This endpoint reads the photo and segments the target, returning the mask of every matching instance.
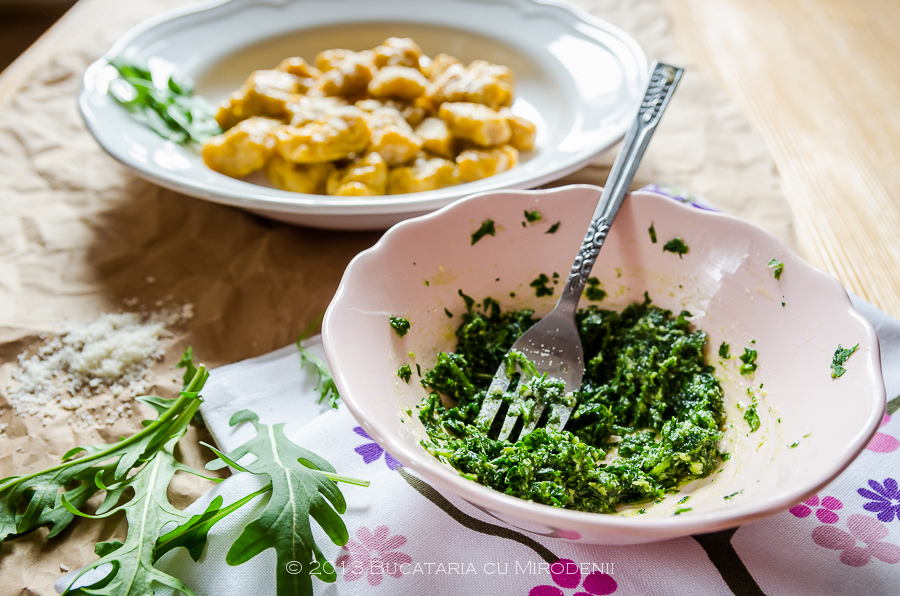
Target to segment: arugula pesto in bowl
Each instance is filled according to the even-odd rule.
[[[701,330],[691,330],[684,313],[678,316],[651,304],[649,298],[626,307],[621,313],[591,305],[579,311],[576,319],[585,352],[585,376],[573,415],[563,430],[540,428],[514,442],[494,440],[495,433],[474,423],[494,373],[516,339],[536,322],[533,309],[502,311],[497,301],[486,299],[482,310],[469,308],[456,331],[458,342],[455,352],[439,353],[435,366],[423,374],[422,385],[432,390],[420,406],[419,417],[429,432],[428,450],[468,478],[509,495],[553,506],[599,513],[614,513],[619,505],[657,500],[688,481],[711,474],[723,459],[718,447],[724,424],[723,389],[702,355],[708,336]],[[537,378],[537,397],[554,380]],[[439,394],[447,395],[454,403],[445,408]],[[512,390],[505,396],[509,402],[516,396]]]
[[[654,193],[634,192],[626,199],[591,273],[596,279],[582,298],[581,328],[588,357],[586,383],[577,397],[578,413],[560,433],[536,432],[513,444],[498,444],[472,425],[479,400],[515,335],[551,310],[598,199],[600,188],[582,185],[542,191],[504,191],[472,196],[434,213],[399,224],[350,264],[322,323],[325,354],[344,402],[364,430],[402,465],[396,473],[428,499],[438,492],[468,515],[492,524],[491,517],[527,533],[593,544],[635,544],[731,528],[785,510],[820,490],[858,455],[877,428],[885,403],[877,340],[869,324],[853,308],[843,288],[760,229],[728,215],[694,209]],[[529,401],[559,398],[548,378],[535,391],[516,394],[514,407],[527,409]],[[432,398],[419,408],[428,392],[446,395],[446,405]],[[686,250],[665,250],[676,237]],[[777,277],[772,261],[783,264]]]

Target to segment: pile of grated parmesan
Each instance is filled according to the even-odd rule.
[[[181,308],[143,316],[135,313],[105,313],[95,320],[86,322],[67,322],[62,324],[60,335],[50,338],[31,356],[27,351],[19,355],[16,369],[12,373],[13,384],[7,389],[9,402],[19,414],[43,417],[46,421],[55,417],[60,409],[72,411],[84,407],[86,398],[105,390],[116,397],[126,392],[132,396],[146,392],[144,377],[149,364],[163,357],[161,338],[166,332],[166,326],[176,324],[192,317],[192,304]],[[102,412],[82,411],[79,417],[82,426],[88,427],[103,423],[110,425],[121,416],[131,416],[131,403],[121,403],[113,407],[108,395],[103,404]]]

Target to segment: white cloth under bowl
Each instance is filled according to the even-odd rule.
[[[252,408],[266,424],[285,422],[288,437],[324,457],[342,474],[371,480],[370,488],[341,484],[349,508],[343,517],[352,538],[346,549],[333,545],[320,530],[315,537],[329,560],[344,563],[333,585],[313,579],[315,594],[441,595],[446,594],[552,596],[579,594],[844,594],[895,595],[900,574],[900,494],[897,489],[900,423],[888,417],[873,441],[851,466],[813,499],[775,516],[726,532],[636,546],[612,547],[581,545],[564,539],[521,533],[450,494],[440,494],[407,471],[366,437],[347,410],[319,404],[314,373],[302,364],[296,347],[290,346],[267,355],[214,370],[204,391],[203,415],[220,448],[228,451],[252,437],[252,425],[228,426],[233,412]],[[208,548],[198,564],[193,562],[182,548],[165,555],[160,568],[180,578],[199,595],[240,596],[275,594],[275,557],[272,549],[235,568],[225,564],[225,554],[245,523],[260,511],[262,499],[221,521],[210,531]],[[855,305],[879,334],[888,397],[900,394],[900,324],[864,301],[854,299]],[[258,477],[238,472],[187,509],[199,513],[218,494],[228,503],[262,486]],[[308,341],[309,350],[323,356],[318,337]],[[61,591],[74,576],[70,573],[56,583]]]

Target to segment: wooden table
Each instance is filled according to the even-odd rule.
[[[811,262],[836,276],[848,289],[864,297],[896,317],[900,316],[900,114],[896,108],[900,101],[900,3],[890,0],[666,0],[679,43],[696,61],[719,79],[769,146],[780,171],[784,188],[794,213],[796,230],[802,254]]]

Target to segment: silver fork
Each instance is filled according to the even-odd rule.
[[[518,352],[535,364],[536,374],[564,381],[566,395],[571,396],[581,385],[584,369],[583,350],[575,320],[577,306],[595,261],[613,221],[621,206],[652,135],[683,73],[681,68],[655,62],[652,68],[649,83],[636,117],[625,137],[580,248],[576,256],[560,298],[552,311],[521,336],[513,345],[510,352]],[[504,415],[502,426],[497,439],[514,440],[531,432],[544,420],[549,428],[563,429],[574,409],[573,399],[553,403],[551,410],[545,414],[546,405],[536,402],[528,416],[523,416],[520,433],[512,434],[522,413],[518,408],[503,415],[501,406],[509,402],[508,392],[512,379],[507,366],[508,358],[504,358],[491,383],[475,423],[486,429],[496,426],[495,420]],[[524,383],[524,376],[518,381]]]

